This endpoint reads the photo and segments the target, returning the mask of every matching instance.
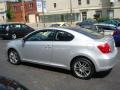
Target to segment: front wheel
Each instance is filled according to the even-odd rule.
[[[76,59],[75,59],[72,64],[71,66],[71,70],[73,74],[74,75],[79,78],[82,79],[90,79],[94,73],[95,71],[94,66],[91,61],[85,58],[81,57],[80,57]]]
[[[16,34],[12,34],[11,36],[11,40],[12,38],[13,40],[17,38],[17,35]]]
[[[20,64],[20,58],[17,52],[18,51],[12,50],[11,49],[8,53],[8,59],[10,63],[15,65]]]

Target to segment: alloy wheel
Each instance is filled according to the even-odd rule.
[[[16,39],[17,38],[16,34],[12,34],[11,37],[12,39]]]
[[[13,50],[9,52],[9,54],[8,58],[10,63],[15,64],[19,64],[20,62],[19,56],[18,55],[16,51]]]
[[[78,76],[84,78],[84,77],[88,77],[89,76],[91,72],[91,68],[88,62],[84,61],[77,61],[74,65],[74,70],[77,75]]]

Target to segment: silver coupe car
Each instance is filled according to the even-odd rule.
[[[112,36],[107,36],[105,37],[96,32],[95,32],[92,30],[85,29],[77,27],[73,28],[54,28],[50,27],[52,28],[48,28],[36,31],[33,32],[24,37],[24,38],[12,41],[9,42],[7,46],[7,53],[9,62],[16,65],[16,64],[20,64],[22,62],[27,62],[56,67],[71,70],[73,74],[77,77],[81,79],[90,79],[93,75],[96,72],[105,71],[110,69],[114,66],[116,62],[117,48],[115,47],[114,40]]]

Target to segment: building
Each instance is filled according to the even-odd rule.
[[[16,22],[30,22],[35,23],[36,21],[36,0],[31,0],[31,1],[17,2],[7,2],[7,7],[11,12],[11,18],[12,16],[11,21]]]
[[[109,14],[110,17],[119,18],[120,18],[120,0],[110,0],[111,2],[111,6]]]
[[[6,14],[6,10],[7,10],[6,6],[6,2],[0,2],[0,22],[6,22],[7,21]]]
[[[90,18],[93,19],[96,14],[103,18],[120,18],[120,0],[46,0],[46,8],[47,12],[44,13],[44,21],[49,22],[67,22],[71,21],[73,22],[78,21],[82,21]]]

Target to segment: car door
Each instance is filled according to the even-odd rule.
[[[0,25],[0,34],[1,36],[7,33],[6,29],[7,25]]]
[[[34,29],[24,24],[21,24],[21,29],[23,33],[23,37],[24,36],[33,31],[34,31]]]
[[[70,60],[70,56],[71,58],[70,53],[73,47],[71,45],[74,43],[70,42],[73,40],[74,36],[71,34],[67,32],[60,30],[58,31],[57,32],[56,37],[54,41],[53,42],[53,62],[58,65],[64,67],[66,64],[68,59],[69,60]]]
[[[52,42],[54,35],[54,31],[52,30],[43,30],[35,32],[34,33],[26,38],[25,37],[25,42],[23,48],[22,46],[22,50],[23,60],[28,61],[40,63],[42,63],[46,64],[51,63],[52,57],[52,48],[53,40]]]
[[[22,37],[22,35],[21,24],[11,24],[10,27],[11,34],[16,34],[17,38]]]

